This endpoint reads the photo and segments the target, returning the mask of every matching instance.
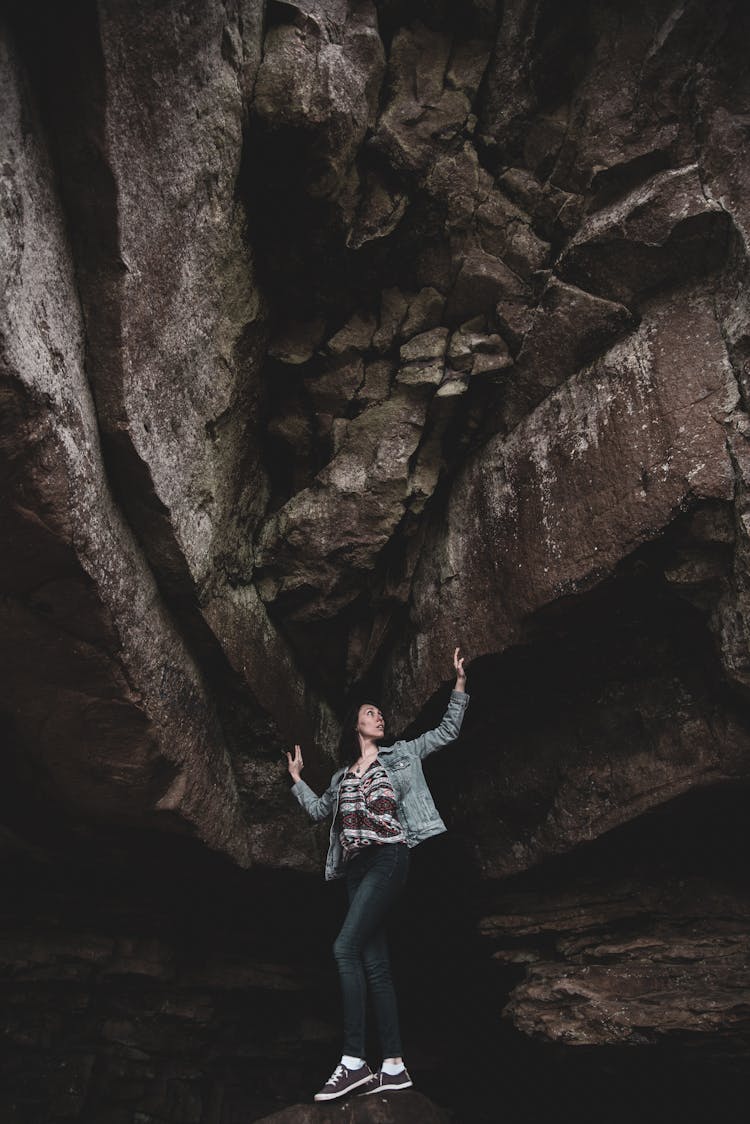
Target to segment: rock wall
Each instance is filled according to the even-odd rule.
[[[258,898],[258,912],[236,920],[251,945],[267,925],[277,933],[277,978],[296,971],[295,940],[267,918],[290,891],[315,905],[321,842],[289,799],[281,751],[301,740],[311,784],[326,783],[345,706],[362,690],[382,698],[393,735],[440,719],[455,643],[470,659],[472,702],[461,743],[433,763],[430,778],[452,834],[427,857],[404,922],[431,941],[445,919],[429,902],[449,873],[456,900],[457,1027],[468,1026],[471,1001],[488,1045],[590,1081],[605,1054],[621,1076],[696,1048],[723,1088],[748,1048],[747,890],[734,870],[750,763],[749,363],[746,6],[736,0],[636,3],[534,0],[223,0],[82,0],[74,6],[12,0],[1,14],[0,426],[2,827],[7,879],[23,855],[29,906],[13,905],[3,979],[10,990],[29,982],[40,1006],[83,973],[83,1008],[119,975],[130,916],[152,940],[162,925],[158,896],[123,887],[121,933],[115,894],[95,915],[91,948],[63,898],[48,899],[45,880],[95,854],[102,879],[143,839],[206,887],[201,863],[235,864],[215,885]],[[10,1030],[16,1077],[43,1063],[48,1094],[6,1101],[14,1119],[226,1121],[278,1107],[274,1093],[236,1102],[139,1099],[135,1044],[106,1030],[115,1008],[76,1039],[76,1095],[56,1094],[49,1083],[72,1024]],[[328,934],[320,931],[314,979],[283,1015],[283,1084],[291,1088],[323,1003]],[[211,1000],[203,1024],[225,1044],[216,1056],[195,1052],[188,1082],[220,1083],[215,1057],[232,1070],[245,1049]],[[692,808],[707,836],[704,868],[685,830],[660,873],[641,852],[655,825],[681,825]],[[457,1106],[438,1045],[418,1063],[438,1100]],[[67,952],[29,953],[24,941],[43,916],[65,934]],[[115,1051],[133,1095],[106,1096],[102,1064]],[[162,1085],[178,1041],[167,1034],[147,1062]],[[438,1026],[427,977],[417,970],[410,999]],[[163,1004],[188,1002],[162,964]],[[258,1011],[276,1011],[276,984],[258,983]],[[490,1111],[491,1089],[480,1088],[471,1119]],[[419,947],[404,936],[403,961],[415,971]],[[257,979],[250,951],[238,976]],[[223,988],[205,967],[204,992]]]

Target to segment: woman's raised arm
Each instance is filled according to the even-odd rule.
[[[286,752],[289,773],[295,783],[299,782],[301,778],[301,773],[304,766],[302,757],[301,746],[295,743],[294,750],[294,757],[290,752]]]
[[[323,820],[331,813],[336,799],[336,786],[332,783],[322,796],[318,797],[306,782],[301,779],[301,772],[304,767],[300,745],[295,744],[294,755],[287,751],[288,771],[294,783],[291,791],[299,803],[315,821]]]
[[[460,647],[456,647],[454,651],[453,661],[456,674],[456,684],[454,689],[459,692],[465,692],[466,674],[464,667],[465,656],[460,656]]]
[[[469,701],[469,695],[465,692],[466,676],[464,665],[464,657],[460,655],[460,647],[454,650],[453,662],[456,673],[456,683],[443,718],[439,726],[406,743],[406,748],[421,758],[456,740],[459,734],[465,711]]]

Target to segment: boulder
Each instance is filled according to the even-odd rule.
[[[495,437],[469,459],[455,479],[444,517],[435,525],[414,577],[411,623],[388,669],[387,690],[399,699],[397,723],[415,715],[431,685],[442,679],[443,655],[466,636],[475,656],[507,649],[521,637],[524,619],[544,605],[590,587],[612,571],[617,562],[668,525],[679,510],[700,499],[731,499],[735,476],[726,449],[726,425],[737,404],[737,389],[711,301],[698,289],[669,304],[656,301],[644,314],[639,329],[553,392],[506,437]]]
[[[38,766],[43,784],[60,801],[96,823],[112,817],[190,827],[211,846],[225,850],[241,864],[249,863],[252,847],[226,743],[208,684],[169,614],[143,552],[112,494],[100,440],[100,418],[87,377],[84,321],[66,229],[41,131],[24,96],[17,57],[7,40],[3,42],[3,132],[9,143],[1,177],[9,206],[3,246],[5,286],[0,325],[3,342],[3,527],[10,550],[3,555],[3,679],[13,706],[15,733]]]
[[[691,165],[660,173],[612,205],[596,212],[580,226],[560,260],[563,276],[605,298],[627,305],[633,305],[640,295],[716,267],[726,255],[729,226],[726,214],[718,204],[706,198],[697,165]]]
[[[306,1124],[310,1122],[352,1124],[366,1121],[381,1124],[447,1124],[450,1118],[446,1113],[420,1093],[407,1090],[398,1094],[382,1094],[360,1099],[356,1097],[347,1101],[328,1105],[298,1104],[258,1120],[255,1124]]]
[[[348,177],[367,129],[373,123],[384,66],[384,51],[378,34],[375,4],[338,0],[333,6],[314,0],[301,0],[285,6],[292,19],[268,28],[253,97],[253,114],[259,126],[270,132],[287,134],[290,143],[302,143],[315,150],[316,174],[305,186],[312,196],[333,197],[348,183]]]
[[[379,117],[370,143],[399,173],[420,177],[426,173],[440,150],[449,146],[464,128],[471,110],[471,100],[476,91],[484,68],[481,61],[484,44],[466,45],[464,57],[455,58],[453,72],[449,71],[452,49],[451,38],[416,21],[411,28],[401,27],[391,45],[386,80],[389,97]]]
[[[581,1046],[624,1044],[634,1046],[695,1041],[697,1035],[706,1046],[742,1042],[750,1033],[746,1012],[750,983],[744,952],[744,933],[748,918],[748,898],[695,878],[670,887],[631,881],[582,885],[548,897],[544,911],[535,897],[508,899],[507,914],[482,921],[484,937],[501,945],[494,956],[528,963],[525,980],[514,989],[504,1014],[526,1033],[568,1045]],[[552,963],[533,950],[534,942],[552,944],[559,959]]]

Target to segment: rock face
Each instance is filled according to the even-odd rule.
[[[505,1012],[527,1033],[578,1046],[622,1043],[631,1046],[701,1045],[709,1053],[731,1055],[743,1052],[750,987],[747,965],[749,903],[745,882],[727,848],[717,863],[715,830],[695,802],[683,804],[684,817],[665,818],[664,813],[655,813],[630,853],[629,869],[611,851],[607,878],[590,864],[560,890],[547,885],[544,893],[512,890],[495,902],[500,911],[483,919],[480,927],[498,963],[528,965],[525,979],[514,988]],[[692,833],[696,838],[675,844],[662,829]],[[673,863],[679,851],[679,872]]]
[[[90,0],[74,5],[10,2],[0,18],[0,401],[0,463],[3,854],[29,860],[29,918],[45,915],[45,878],[92,848],[104,873],[117,863],[111,832],[235,865],[265,906],[319,872],[322,842],[289,799],[281,751],[302,741],[311,784],[326,783],[345,706],[362,691],[383,699],[393,735],[440,719],[455,643],[470,659],[472,703],[461,747],[431,764],[430,779],[451,829],[462,887],[460,954],[496,973],[483,1036],[502,1007],[518,1059],[531,1041],[646,1059],[697,1046],[727,1076],[748,1050],[747,897],[738,878],[722,881],[750,770],[749,257],[747,6],[735,1],[646,4],[374,0]],[[135,1044],[103,1023],[87,1022],[73,1066],[81,1096],[31,1113],[104,1120],[98,1058],[114,1050],[135,1088]],[[680,824],[685,801],[696,801],[716,860],[700,866],[686,832],[671,853],[669,878],[620,860],[659,823]],[[233,1102],[183,1094],[127,1102],[138,1120],[219,1121],[279,1107],[276,1094]],[[319,1013],[325,942],[321,936],[318,984],[304,985],[278,1036],[290,1069]],[[270,984],[250,951],[243,970],[272,1008],[279,978],[296,963],[292,932],[281,934]],[[17,1028],[15,1073],[26,1073],[22,1049],[60,1051],[72,1032],[66,1016],[45,1036]],[[116,958],[117,907],[111,903],[91,928],[96,972]],[[438,1104],[460,1102],[437,1048],[422,1061],[428,1092]],[[37,999],[67,974],[66,956],[53,955],[32,981]],[[382,1107],[383,1121],[433,1111],[412,1098]],[[226,1049],[223,1058],[244,1056],[213,1005]],[[477,1087],[472,1120],[490,1112],[491,1089]],[[35,957],[8,950],[9,979]],[[427,884],[444,885],[439,862],[424,861]],[[86,941],[56,898],[60,928]],[[23,911],[14,913],[14,939],[25,949]],[[423,1032],[441,1024],[426,999]],[[417,981],[420,952],[403,950]],[[212,1068],[203,1053],[189,1080]]]
[[[305,1124],[309,1121],[318,1121],[322,1124],[369,1122],[380,1124],[407,1124],[412,1121],[416,1124],[447,1124],[449,1117],[426,1098],[417,1093],[407,1092],[397,1095],[383,1095],[354,1100],[347,1103],[327,1106],[311,1105],[297,1105],[263,1118],[258,1124]]]

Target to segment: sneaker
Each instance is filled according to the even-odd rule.
[[[375,1075],[366,1063],[357,1069],[349,1070],[343,1063],[339,1063],[321,1091],[314,1096],[316,1102],[333,1100],[343,1096],[371,1081]]]
[[[413,1083],[405,1067],[396,1074],[388,1074],[381,1070],[374,1074],[366,1086],[360,1091],[360,1095],[367,1095],[381,1092],[402,1090],[412,1087]]]

